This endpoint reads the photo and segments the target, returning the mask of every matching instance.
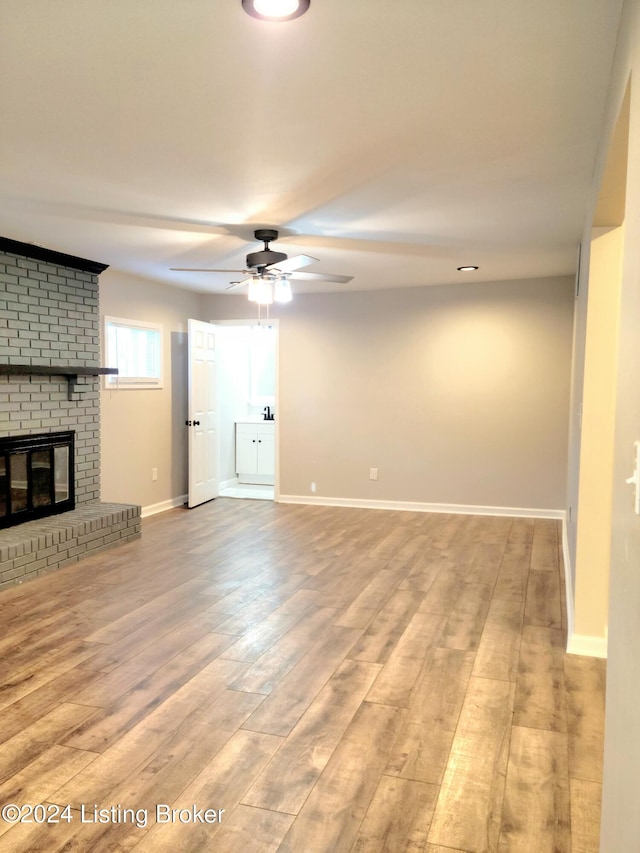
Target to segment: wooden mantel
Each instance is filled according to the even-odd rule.
[[[62,376],[67,380],[68,388],[68,399],[71,400],[79,376],[96,376],[119,373],[117,368],[107,368],[79,365],[58,366],[23,364],[0,364],[0,375],[30,375],[53,376]]]

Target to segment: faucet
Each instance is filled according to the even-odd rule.
[[[271,411],[271,410],[270,406],[266,406],[263,410],[263,419],[266,420],[274,420],[274,415]]]

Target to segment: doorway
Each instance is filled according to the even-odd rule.
[[[220,497],[266,500],[276,500],[278,493],[278,353],[278,322],[257,323],[254,319],[216,322],[219,401]]]

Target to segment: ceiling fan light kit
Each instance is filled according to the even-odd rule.
[[[249,281],[248,292],[248,300],[263,305],[269,305],[274,302],[279,303],[287,303],[292,301],[292,293],[290,284],[285,277],[273,280],[270,278],[261,278],[256,276]]]
[[[310,5],[310,0],[242,0],[242,5],[246,13],[260,20],[283,22],[291,20],[301,16],[307,11]]]
[[[280,303],[287,303],[292,301],[292,295],[291,286],[289,282],[286,278],[277,279],[274,283],[274,301]]]
[[[259,277],[253,277],[249,283],[248,292],[248,297],[249,301],[255,302],[260,305],[268,305],[273,303],[273,290],[270,282]]]

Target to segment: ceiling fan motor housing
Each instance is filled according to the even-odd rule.
[[[271,251],[268,244],[278,238],[278,231],[274,229],[266,228],[254,230],[254,235],[256,239],[261,240],[264,244],[264,249],[256,252],[251,253],[246,256],[246,261],[248,268],[262,268],[282,262],[286,260],[288,256],[284,253]]]
[[[286,260],[288,256],[284,253],[266,249],[251,253],[246,256],[246,263],[248,268],[257,268],[269,266]]]

